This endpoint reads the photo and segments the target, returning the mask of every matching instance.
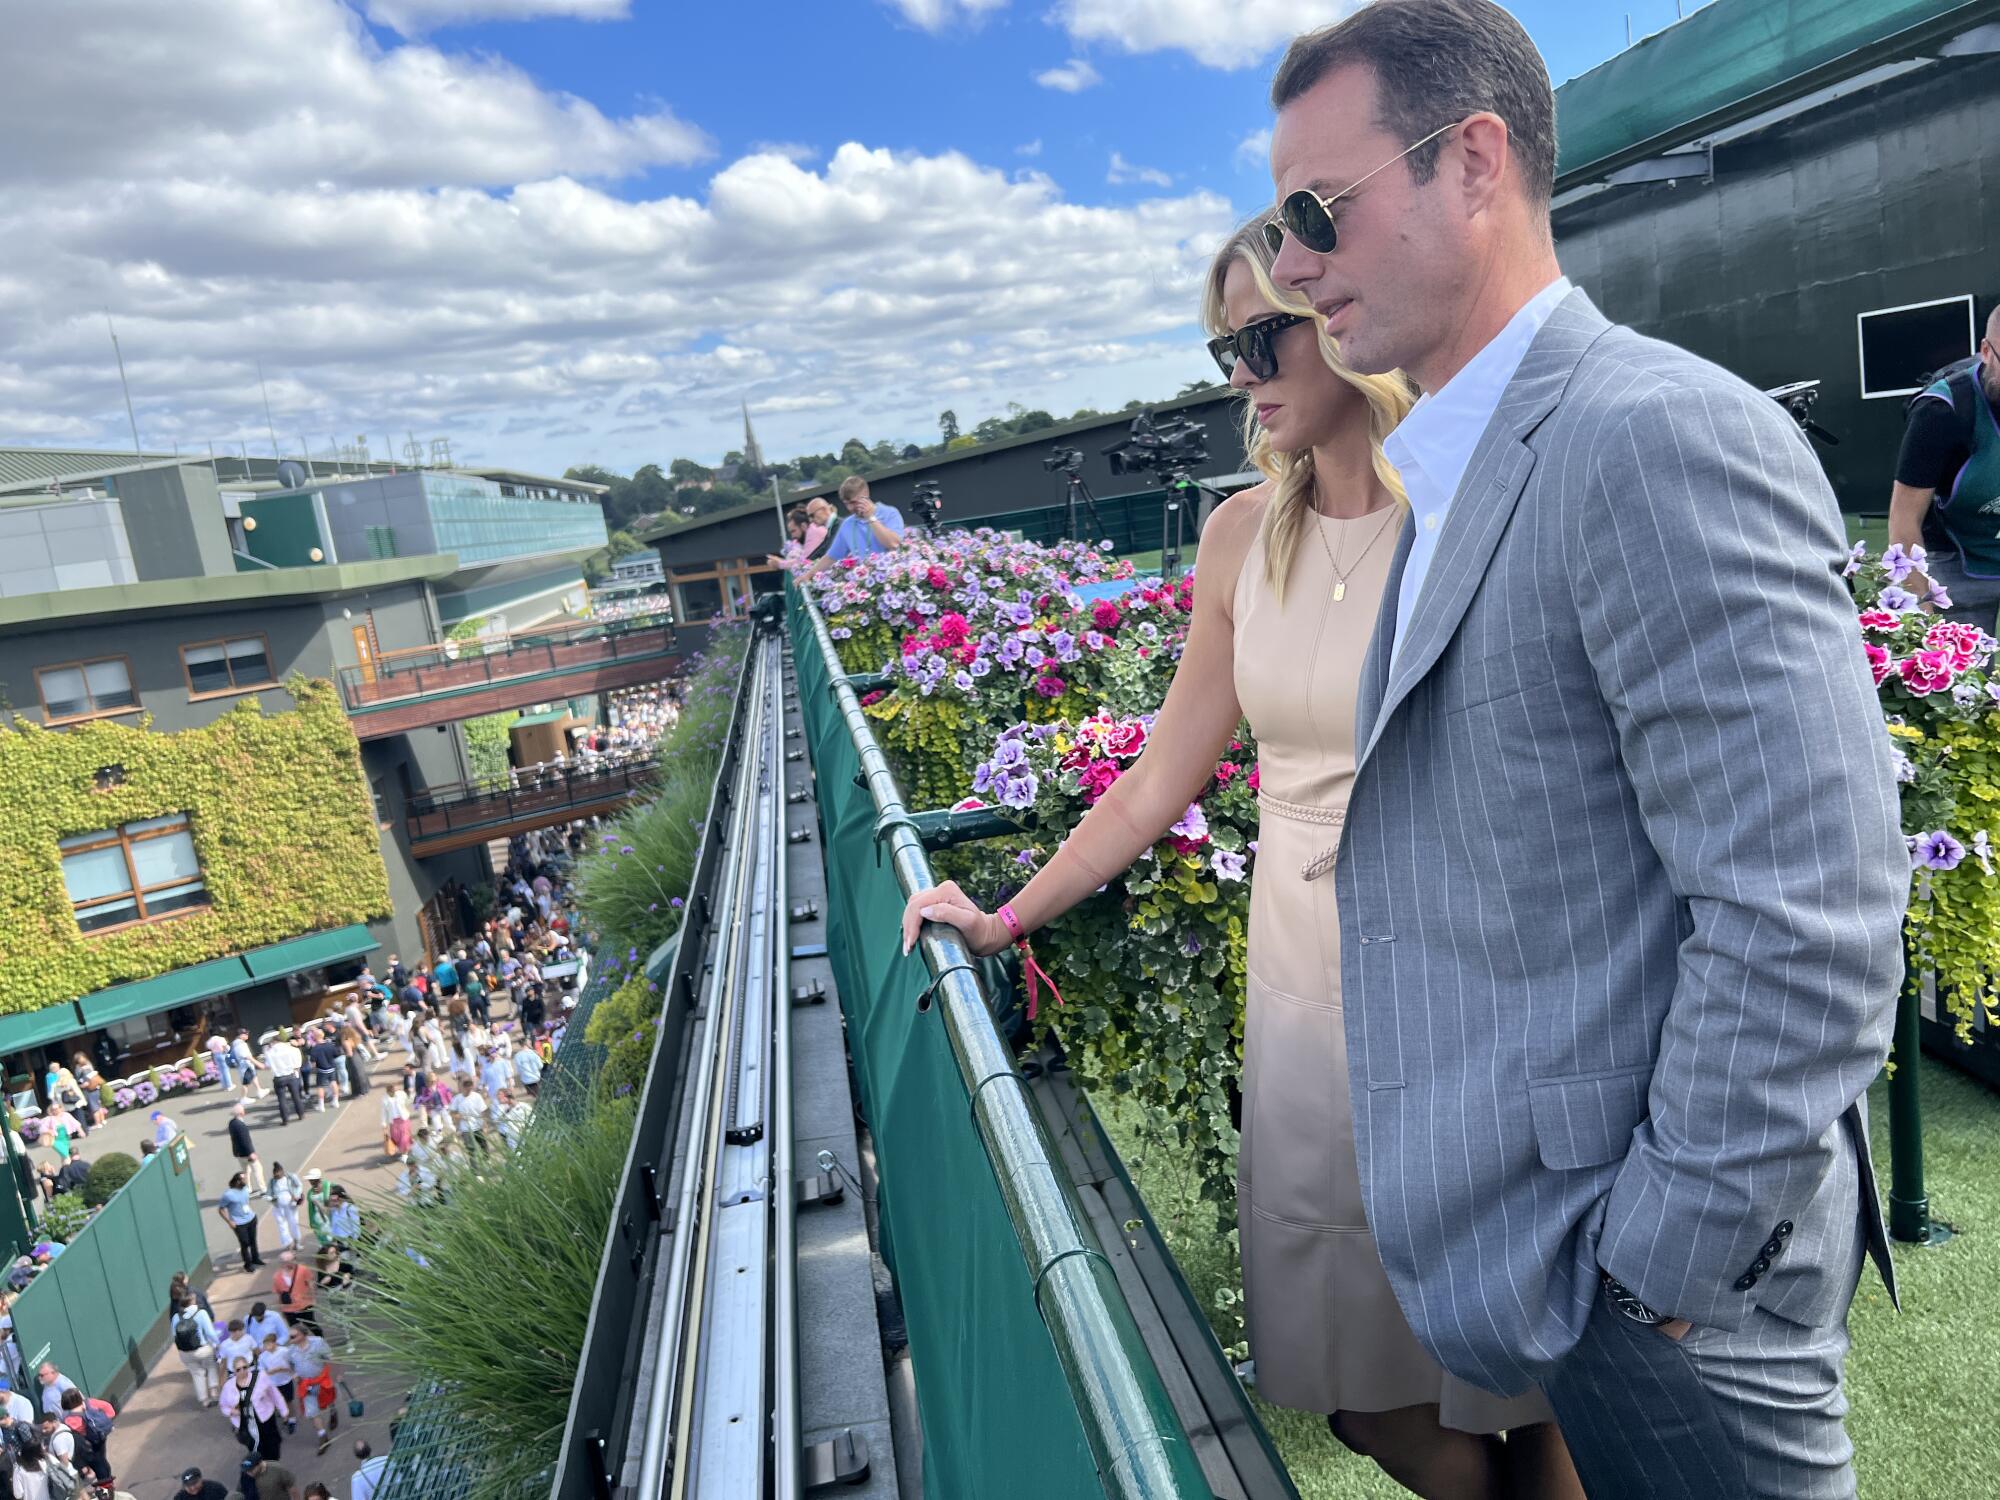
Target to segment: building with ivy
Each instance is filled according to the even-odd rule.
[[[473,779],[463,723],[492,698],[472,690],[378,702],[405,663],[451,670],[471,653],[454,628],[479,618],[488,630],[556,629],[584,600],[581,560],[607,541],[596,487],[504,471],[394,471],[379,463],[316,476],[302,466],[0,448],[0,809],[10,876],[0,884],[0,924],[9,934],[9,962],[0,972],[0,1054],[12,1096],[48,1055],[90,1051],[108,1077],[189,1050],[216,1028],[277,1026],[308,1014],[367,960],[421,959],[466,930],[493,868],[483,840],[430,852],[412,837],[414,806]],[[515,689],[567,706],[572,684],[559,678]]]

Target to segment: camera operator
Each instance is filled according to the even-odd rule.
[[[902,543],[906,523],[895,508],[873,502],[867,482],[859,476],[850,476],[840,485],[839,496],[849,515],[841,523],[824,552],[805,572],[804,577],[812,577],[844,557],[863,557],[898,548]]]
[[[1892,544],[1926,546],[1929,581],[1945,588],[1952,602],[1942,613],[1992,633],[2000,603],[2000,306],[1989,316],[1976,363],[1935,382],[1911,402],[1890,501],[1889,534]],[[1902,586],[1920,596],[1926,592],[1922,576],[1915,575]]]

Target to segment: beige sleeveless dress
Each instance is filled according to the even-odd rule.
[[[1342,1013],[1339,936],[1332,867],[1354,771],[1356,702],[1360,676],[1395,549],[1397,517],[1381,512],[1351,520],[1311,516],[1293,561],[1282,607],[1265,579],[1265,546],[1261,533],[1245,557],[1234,595],[1234,678],[1239,701],[1256,736],[1260,762],[1260,825],[1249,930],[1243,1120],[1238,1172],[1239,1223],[1249,1344],[1259,1393],[1282,1406],[1317,1412],[1378,1411],[1435,1402],[1447,1427],[1481,1434],[1552,1419],[1540,1392],[1503,1400],[1451,1376],[1420,1346],[1397,1305],[1366,1222],[1354,1144]],[[1348,575],[1339,600],[1328,548]]]

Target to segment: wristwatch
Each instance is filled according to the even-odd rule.
[[[1645,1303],[1607,1272],[1601,1271],[1602,1284],[1607,1297],[1613,1306],[1625,1317],[1637,1323],[1648,1326],[1656,1326],[1669,1321],[1669,1315],[1658,1312]]]

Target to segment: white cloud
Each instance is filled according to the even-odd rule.
[[[1160,169],[1137,165],[1127,161],[1120,152],[1114,150],[1111,155],[1106,181],[1112,184],[1142,183],[1164,188],[1172,185],[1173,177]]]
[[[1206,65],[1233,70],[1255,64],[1296,35],[1346,15],[1359,7],[1360,0],[1147,0],[1059,0],[1052,16],[1078,42],[1109,42],[1135,53],[1180,49]]]
[[[1072,94],[1079,93],[1102,81],[1101,76],[1086,59],[1072,58],[1063,64],[1038,73],[1035,80],[1041,86]]]
[[[1272,132],[1268,127],[1250,133],[1237,144],[1234,154],[1235,163],[1239,170],[1268,170]]]
[[[749,149],[751,154],[772,154],[801,164],[805,164],[819,159],[823,153],[818,147],[803,143],[778,141],[774,142],[755,142]]]
[[[588,20],[624,19],[629,15],[631,0],[366,0],[365,8],[371,20],[407,36],[417,35],[446,26],[482,20],[514,21],[548,17],[565,17]]]
[[[911,23],[926,31],[936,33],[961,20],[975,20],[986,13],[1004,7],[1008,0],[884,0]]]
[[[378,48],[334,0],[184,0],[174,28],[159,28],[151,0],[103,1],[85,22],[64,5],[28,10],[21,44],[45,62],[0,98],[0,440],[119,442],[125,413],[105,356],[102,308],[115,315],[146,443],[266,445],[254,360],[263,358],[281,441],[450,435],[455,455],[539,467],[718,455],[740,437],[735,401],[748,399],[774,452],[835,447],[846,434],[928,438],[944,389],[963,415],[1001,410],[1009,399],[1060,411],[1171,391],[1201,368],[1192,322],[1206,258],[1234,217],[1222,196],[1193,190],[1117,207],[1071,201],[1049,177],[951,154],[913,155],[848,143],[817,164],[768,148],[718,166],[701,189],[628,200],[605,179],[688,150],[658,114],[618,119],[540,88],[520,71],[418,45]],[[92,78],[120,76],[118,111],[99,108]],[[423,104],[408,93],[410,77],[441,81],[443,97]]]
[[[665,111],[613,120],[585,100],[548,91],[502,60],[448,54],[424,44],[379,48],[354,13],[335,0],[183,0],[166,27],[153,0],[98,0],[90,6],[19,6],[9,19],[11,51],[38,64],[17,69],[0,95],[0,197],[16,183],[29,182],[225,180],[282,185],[506,185],[561,173],[613,177],[704,159],[713,149],[705,134]],[[102,96],[104,78],[120,78],[115,104]]]
[[[1028,158],[1035,158],[1041,155],[1043,148],[1043,143],[1040,137],[1014,148],[1017,155]]]

